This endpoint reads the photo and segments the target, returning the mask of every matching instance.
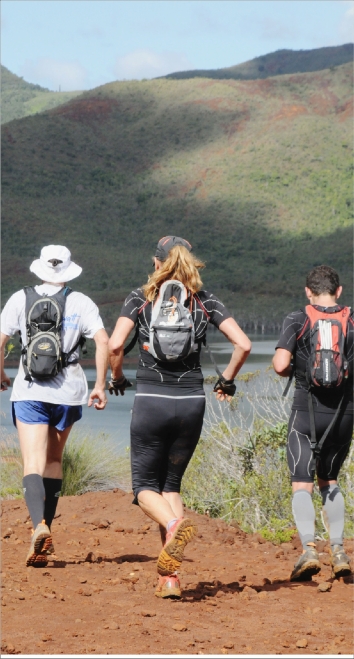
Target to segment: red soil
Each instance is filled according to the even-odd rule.
[[[91,493],[78,497],[65,497],[59,501],[58,513],[52,528],[56,554],[45,569],[25,568],[25,559],[30,539],[30,526],[24,501],[3,501],[2,514],[3,558],[2,565],[2,651],[6,654],[231,654],[351,654],[353,650],[353,578],[333,582],[330,576],[329,558],[325,541],[318,544],[323,570],[310,582],[298,584],[288,582],[289,573],[300,552],[298,539],[278,547],[255,535],[246,536],[243,532],[220,521],[190,513],[200,529],[198,536],[187,548],[180,572],[183,594],[180,601],[160,600],[154,596],[156,581],[156,564],[160,543],[157,525],[146,518],[138,507],[131,505],[132,495],[118,491],[105,493]],[[327,583],[330,591],[318,592],[318,583]],[[346,551],[353,557],[353,543],[346,542]]]
[[[51,110],[51,113],[61,115],[71,120],[85,123],[95,121],[102,122],[110,116],[113,109],[117,108],[120,104],[114,99],[100,99],[93,97],[88,99],[80,99],[71,101],[70,103]]]

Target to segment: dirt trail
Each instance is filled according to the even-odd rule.
[[[2,565],[2,650],[4,654],[273,654],[351,654],[353,650],[353,578],[331,582],[327,545],[319,542],[323,569],[310,583],[294,584],[287,580],[300,551],[298,538],[280,548],[255,535],[246,536],[240,529],[228,526],[222,522],[191,513],[199,528],[198,538],[187,547],[180,573],[183,593],[181,601],[161,600],[155,597],[156,565],[160,539],[157,525],[147,520],[138,507],[131,505],[132,496],[118,490],[108,493],[91,493],[78,497],[65,497],[60,500],[52,531],[57,556],[45,569],[26,568],[24,562],[30,540],[30,526],[24,502],[17,500],[2,502],[3,560]],[[347,542],[344,548],[353,559],[353,542]],[[319,592],[318,584],[327,583],[330,590]]]

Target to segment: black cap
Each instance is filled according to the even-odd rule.
[[[155,254],[155,257],[161,261],[165,261],[170,251],[173,247],[177,245],[181,245],[185,247],[188,251],[192,251],[192,247],[190,243],[182,238],[174,236],[165,236],[158,242]]]

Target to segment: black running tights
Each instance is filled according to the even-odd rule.
[[[137,394],[134,403],[131,426],[131,459],[133,492],[136,498],[140,491],[147,490],[158,492],[180,492],[181,480],[195,449],[201,434],[205,405],[205,399],[203,395],[191,397],[177,398],[151,395]]]

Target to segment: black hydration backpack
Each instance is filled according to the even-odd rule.
[[[80,345],[84,354],[85,337],[81,337],[68,353],[62,352],[61,335],[66,298],[73,290],[66,286],[53,296],[38,294],[33,287],[24,287],[26,298],[26,344],[21,351],[26,381],[32,382],[33,379],[46,380],[55,377],[65,367],[70,363],[77,363],[78,360],[68,361],[70,357]]]

